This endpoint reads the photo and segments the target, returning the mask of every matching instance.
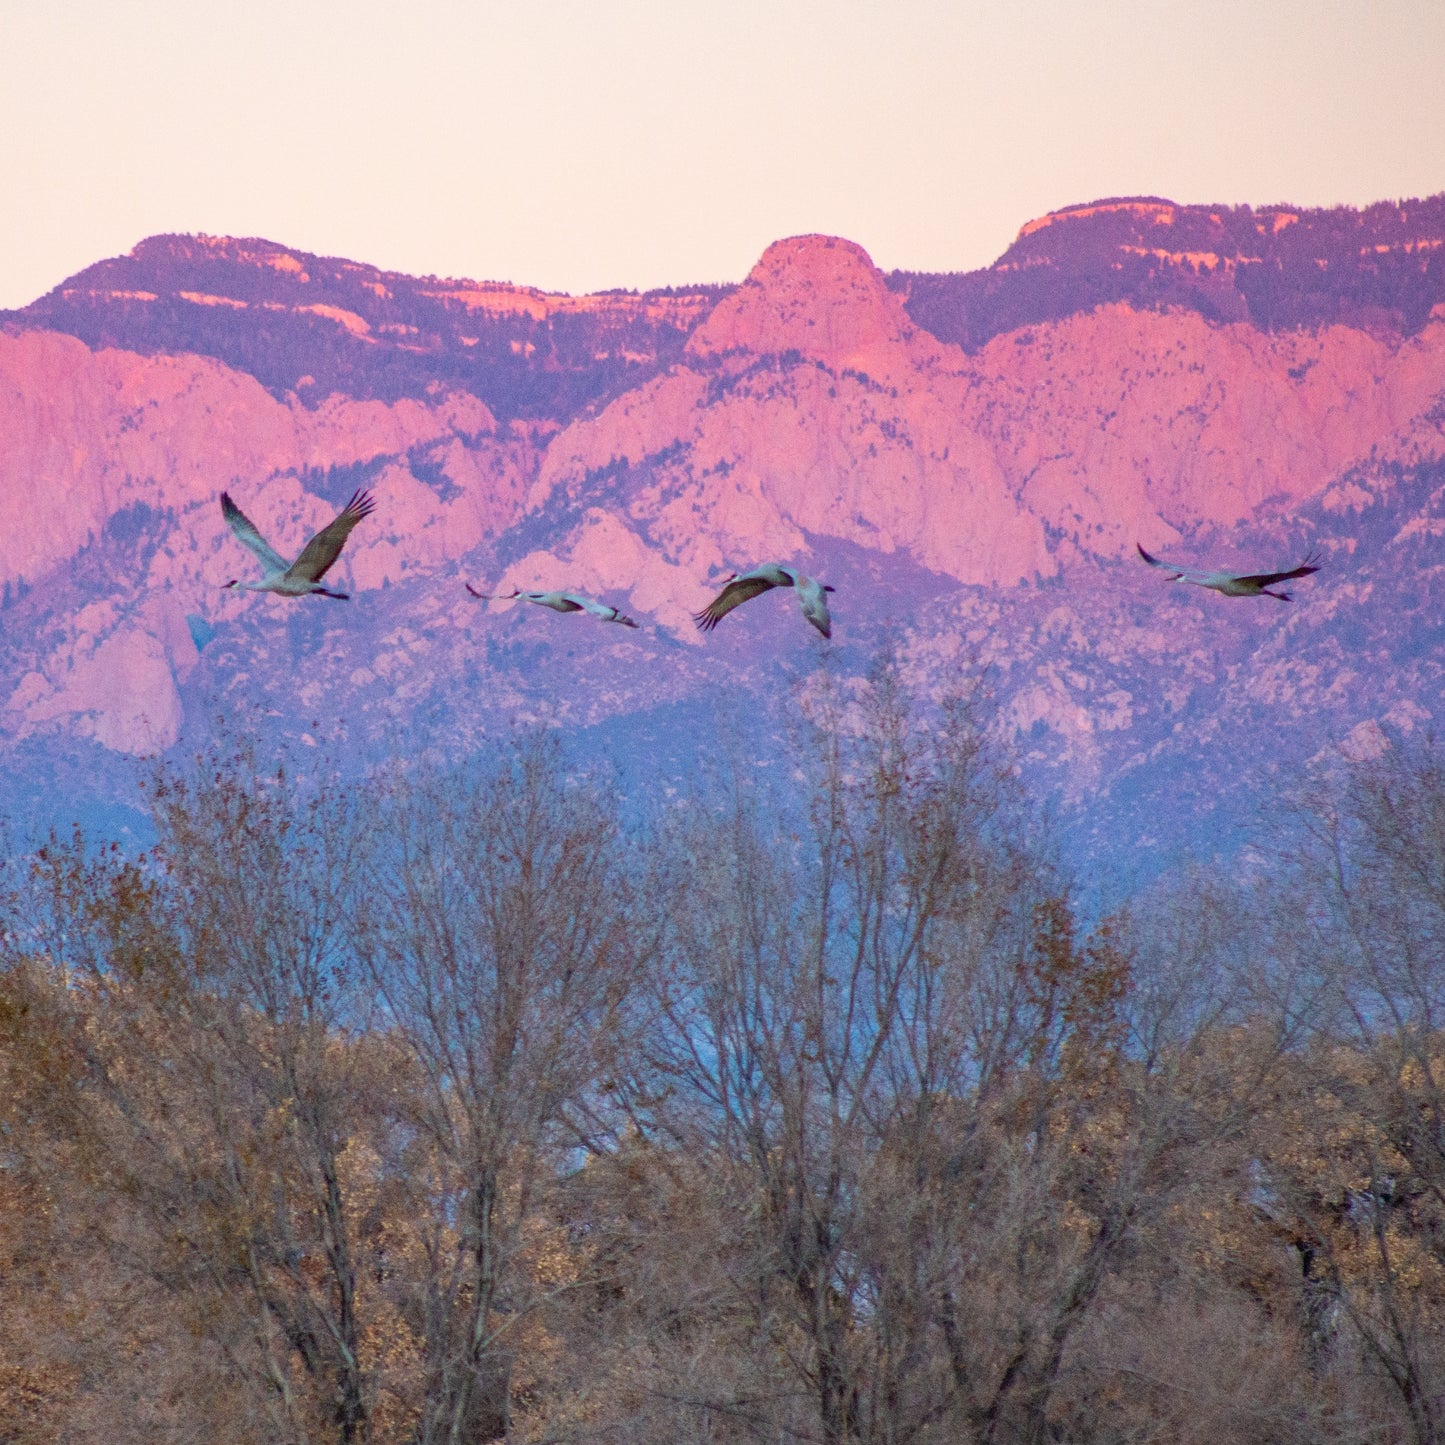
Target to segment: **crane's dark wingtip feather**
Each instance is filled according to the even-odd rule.
[[[704,632],[711,631],[717,624],[718,619],[707,611],[693,614],[693,619],[697,627]]]
[[[350,514],[358,521],[370,515],[375,509],[376,503],[373,493],[367,489],[357,489],[343,510],[344,514]]]

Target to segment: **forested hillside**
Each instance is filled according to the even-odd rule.
[[[973,350],[1004,333],[1112,303],[1195,312],[1214,323],[1244,322],[1270,332],[1343,325],[1405,335],[1417,333],[1445,295],[1445,195],[1376,204],[1361,209],[1183,205],[1154,197],[1102,200],[1053,212],[1025,224],[1014,244],[989,269],[957,274],[892,273],[889,284],[905,292],[912,319],[935,335]]]
[[[74,335],[93,347],[115,347],[145,355],[183,352],[209,356],[254,377],[279,397],[293,391],[315,407],[335,392],[372,401],[423,398],[444,387],[472,393],[501,418],[560,422],[657,372],[678,355],[692,327],[730,287],[703,285],[683,291],[611,292],[576,298],[503,283],[412,277],[340,258],[321,257],[260,239],[169,235],[147,238],[126,255],[91,265],[9,319]]]

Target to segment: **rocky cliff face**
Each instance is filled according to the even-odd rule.
[[[1360,730],[1426,726],[1439,710],[1445,533],[1445,308],[1411,328],[1338,323],[1270,330],[1196,309],[1115,301],[1057,314],[967,348],[935,334],[856,244],[795,236],[769,248],[742,286],[681,296],[553,298],[519,288],[398,278],[259,243],[141,246],[128,263],[103,263],[0,331],[0,729],[17,768],[72,749],[147,755],[206,735],[218,715],[298,739],[330,731],[361,756],[385,750],[403,729],[413,750],[476,747],[482,737],[523,717],[648,738],[684,771],[695,726],[715,698],[776,695],[787,670],[862,667],[885,632],[926,691],[981,665],[1029,769],[1079,812],[1081,832],[1167,833],[1155,824],[1156,799],[1192,797],[1195,810],[1217,807],[1223,780],[1246,764],[1258,776]],[[458,349],[408,342],[427,315],[520,328],[519,368],[577,321],[643,335],[650,346],[598,381],[575,351],[537,376],[583,376],[565,406],[495,409],[445,365],[396,396],[264,383],[282,364],[230,364],[211,353],[168,349],[147,295],[241,326],[230,360],[256,358],[269,309],[367,356],[332,368],[336,378],[395,350],[408,368]],[[255,565],[223,528],[216,495],[230,490],[282,552],[294,552],[358,485],[372,486],[379,510],[354,533],[337,571],[357,598],[350,605],[221,592]],[[768,559],[791,561],[836,586],[836,646],[825,649],[773,594],[702,639],[689,620],[727,573]],[[1186,562],[1287,566],[1318,545],[1327,556],[1293,605],[1232,601],[1172,586],[1132,558],[1136,541]],[[502,589],[564,586],[604,595],[645,624],[636,634],[538,610],[473,602],[463,576]],[[89,344],[54,327],[67,293],[86,294],[89,319],[139,309],[137,350]],[[1021,235],[1099,248],[1089,215],[1068,213]]]
[[[411,277],[336,258],[321,257],[257,239],[169,235],[145,239],[128,255],[98,262],[12,317],[21,324],[63,331],[92,345],[153,355],[188,352],[211,357],[253,377],[280,399],[292,393],[312,407],[334,394],[387,401],[428,397],[437,386],[472,393],[500,417],[557,421],[656,372],[679,353],[689,332],[727,287],[572,297],[504,283]]]
[[[566,429],[549,445],[528,509],[581,505],[607,472],[622,513],[691,573],[730,569],[753,554],[794,555],[813,539],[832,538],[885,554],[903,553],[930,572],[975,586],[1008,587],[1045,581],[1073,564],[1130,557],[1136,540],[1165,549],[1198,532],[1281,516],[1430,413],[1445,386],[1445,320],[1434,320],[1414,338],[1393,340],[1342,327],[1270,336],[1244,325],[1212,326],[1194,314],[1141,312],[1117,305],[996,339],[972,358],[916,329],[858,246],[807,236],[772,246],[749,280],[694,332],[683,360],[658,379]]]
[[[1415,334],[1445,297],[1445,194],[1423,199],[1378,203],[1364,209],[1180,205],[1160,198],[1122,198],[1069,207],[1025,223],[1011,248],[991,267],[975,273],[937,276],[897,273],[889,282],[906,295],[911,316],[932,333],[975,349],[998,335],[1111,303],[1192,311],[1213,322],[1243,322],[1268,331],[1339,324],[1404,335]]]

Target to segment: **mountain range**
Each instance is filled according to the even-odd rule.
[[[1188,850],[1226,851],[1277,782],[1339,749],[1373,751],[1436,721],[1445,655],[1445,195],[1351,210],[1186,206],[1151,197],[1097,201],[1031,220],[992,268],[954,275],[882,274],[856,243],[820,235],[772,244],[741,284],[567,297],[513,284],[405,276],[260,240],[162,235],[84,271],[0,323],[0,805],[26,830],[82,816],[102,831],[144,830],[135,781],[139,759],[205,747],[221,729],[367,764],[393,752],[449,759],[473,753],[519,721],[558,724],[615,767],[621,788],[680,790],[726,729],[755,730],[748,754],[767,764],[772,738],[828,673],[847,683],[886,645],[925,695],[976,679],[1032,788],[1053,803],[1075,857],[1086,863],[1125,848],[1145,871]],[[220,590],[255,566],[225,529],[217,499],[227,489],[280,551],[294,551],[360,485],[376,492],[378,511],[355,531],[336,570],[354,601],[287,601]],[[727,574],[766,559],[790,563],[833,584],[834,642],[817,639],[781,593],[752,602],[704,639],[690,620]],[[1135,544],[1185,564],[1273,570],[1319,552],[1321,572],[1294,585],[1295,601],[1231,600],[1168,581],[1139,562]],[[467,596],[464,579],[483,589],[574,587],[619,606],[644,625],[635,632]]]

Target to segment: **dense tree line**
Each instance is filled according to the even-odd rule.
[[[354,791],[233,760],[159,778],[153,794],[159,841],[142,857],[62,839],[10,865],[0,925],[0,1440],[847,1442],[1437,1441],[1445,1408],[1445,758],[1429,744],[1349,766],[1297,806],[1288,845],[1175,877],[1086,929],[1042,828],[966,699],[923,711],[883,666],[864,689],[818,700],[792,760],[798,786],[773,796],[741,765],[724,785],[637,827],[544,740],[525,738],[487,768],[440,777],[401,772]]]

